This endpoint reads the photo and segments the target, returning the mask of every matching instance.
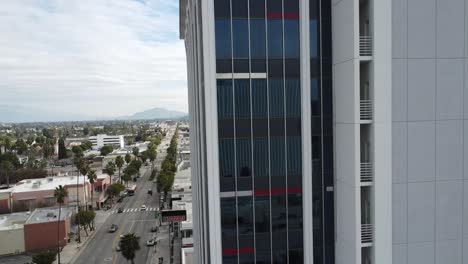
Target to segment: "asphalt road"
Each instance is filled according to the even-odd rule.
[[[136,253],[135,264],[146,263],[152,256],[155,253],[156,247],[150,247],[146,246],[146,241],[155,234],[150,232],[151,227],[157,224],[155,217],[155,211],[159,206],[159,196],[156,190],[156,186],[153,182],[149,181],[151,170],[150,166],[146,166],[141,169],[142,176],[137,181],[137,188],[134,196],[128,196],[120,203],[115,205],[111,210],[111,214],[102,227],[97,232],[81,253],[74,263],[77,264],[102,263],[128,263],[121,253],[116,251],[115,248],[118,244],[121,234],[132,233],[140,237],[140,245],[141,249]],[[172,134],[168,134],[158,147],[158,155],[155,164],[155,168],[160,168],[162,161],[165,157],[167,148],[166,143],[170,142]],[[112,224],[118,225],[118,230],[112,234],[107,231]],[[142,204],[147,206],[147,211],[139,211]],[[119,207],[123,209],[124,213],[117,213],[115,212]],[[153,196],[147,193],[151,187],[153,191]]]

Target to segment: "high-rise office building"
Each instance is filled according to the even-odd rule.
[[[468,168],[466,131],[468,114],[467,55],[468,25],[466,0],[180,0],[181,36],[185,41],[187,55],[193,172],[195,249],[197,263],[292,263],[383,264],[468,263]]]

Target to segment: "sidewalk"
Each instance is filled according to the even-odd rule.
[[[110,215],[110,211],[96,211],[95,225],[96,229],[93,231],[88,231],[88,237],[82,229],[81,231],[81,242],[79,245],[74,239],[64,247],[61,253],[61,264],[66,264],[73,263],[78,256],[80,255],[81,251],[85,248],[87,244],[94,236]],[[58,262],[55,260],[54,264]]]
[[[151,256],[148,260],[146,264],[159,264],[159,257],[163,257],[163,264],[170,264],[170,253],[169,228],[169,224],[163,224],[160,228],[157,237],[157,244],[155,248],[156,253]],[[174,238],[174,247],[173,251],[174,255],[173,264],[181,264],[181,238]]]

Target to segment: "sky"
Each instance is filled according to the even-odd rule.
[[[185,51],[183,41],[179,39],[178,4],[180,0],[2,0],[0,6],[0,104],[79,114],[90,116],[121,116],[156,107],[166,108],[171,110],[188,111]]]

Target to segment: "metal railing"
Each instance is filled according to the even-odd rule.
[[[371,100],[360,100],[360,119],[363,120],[372,120],[373,113],[372,102]]]
[[[361,242],[364,243],[372,243],[373,241],[373,225],[371,224],[362,224],[361,227]]]
[[[360,178],[361,182],[372,182],[373,180],[373,168],[372,163],[368,162],[361,162],[360,165]]]
[[[372,37],[370,36],[360,36],[360,56],[372,56]]]

